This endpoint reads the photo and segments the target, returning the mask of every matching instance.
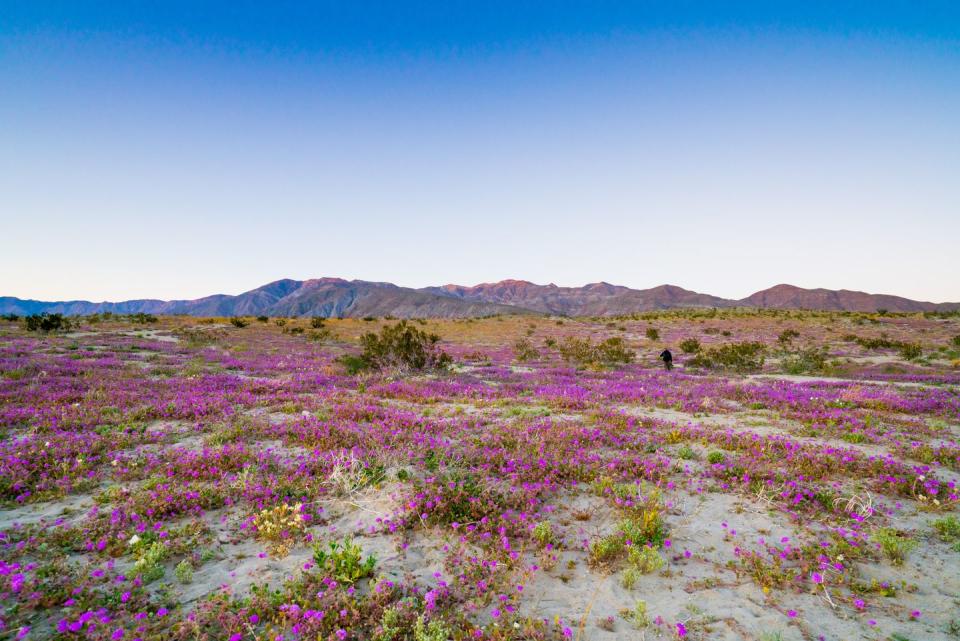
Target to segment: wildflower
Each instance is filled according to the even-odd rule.
[[[684,638],[687,634],[687,630],[685,626],[681,621],[676,624],[676,632],[678,638]]]
[[[341,628],[336,631],[336,635],[340,641],[344,641],[347,637],[347,632],[343,629]]]

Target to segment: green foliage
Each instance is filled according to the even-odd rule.
[[[783,331],[779,334],[777,339],[780,344],[785,345],[791,343],[794,338],[798,338],[800,335],[798,331],[792,329],[788,329]]]
[[[265,315],[260,315],[256,317],[257,321],[260,322],[265,323],[269,321],[269,317]]]
[[[129,315],[128,317],[131,322],[141,324],[152,324],[158,322],[158,318],[154,315],[146,313],[141,312]]]
[[[451,630],[441,621],[436,619],[432,620],[427,623],[423,614],[420,614],[417,619],[414,626],[414,641],[448,641],[452,634]]]
[[[363,578],[372,576],[376,561],[376,557],[371,555],[363,559],[363,551],[360,545],[346,539],[343,543],[333,542],[328,543],[329,552],[319,543],[314,544],[314,560],[319,567],[339,582],[351,584]]]
[[[690,337],[683,340],[678,344],[682,352],[688,354],[693,354],[699,352],[701,349],[701,345],[698,339]]]
[[[143,541],[134,549],[138,558],[134,565],[134,570],[142,579],[145,583],[149,583],[158,579],[164,575],[164,569],[162,564],[169,552],[163,542],[159,541],[155,541],[148,543]]]
[[[364,352],[358,357],[341,357],[339,360],[349,372],[355,373],[366,369],[375,370],[393,369],[406,370],[445,369],[451,362],[450,357],[438,347],[439,336],[417,329],[404,320],[394,325],[388,325],[382,328],[379,334],[369,332],[359,338]]]
[[[871,540],[879,546],[887,558],[895,565],[902,565],[909,553],[918,546],[918,542],[904,534],[892,528],[885,527],[877,529],[872,535]]]
[[[933,522],[933,527],[944,541],[953,542],[960,542],[960,519],[954,515],[950,515],[937,520]]]
[[[634,360],[635,356],[634,352],[628,348],[621,337],[612,337],[595,344],[588,338],[567,337],[559,347],[560,354],[566,361],[576,363],[577,367],[608,368],[629,363]]]
[[[902,343],[899,349],[899,355],[906,360],[914,360],[918,358],[922,355],[922,349],[920,345],[915,343]]]
[[[749,342],[733,343],[709,348],[700,352],[692,359],[687,362],[687,366],[743,372],[757,371],[762,368],[764,361],[764,352],[766,347],[762,342]]]
[[[322,329],[325,325],[325,320],[323,317],[316,316],[312,317],[310,322],[311,328],[316,329]]]
[[[694,460],[698,458],[696,451],[688,444],[684,444],[678,449],[677,454],[678,457],[685,460]]]
[[[49,314],[45,312],[44,313],[27,316],[24,319],[24,326],[27,331],[41,331],[47,333],[54,331],[69,331],[71,324],[69,319],[58,313],[54,314]]]
[[[536,360],[540,358],[540,353],[527,338],[519,338],[513,346],[515,357],[518,362],[524,362]]]
[[[827,351],[823,348],[810,348],[789,355],[782,359],[781,366],[784,372],[789,374],[796,375],[821,372],[827,368]]]
[[[544,547],[553,542],[554,538],[551,523],[547,521],[542,521],[537,524],[532,531],[532,536],[540,545]]]
[[[233,326],[239,328],[244,328],[248,326],[249,322],[243,318],[237,317],[233,317],[229,320]]]
[[[656,341],[660,339],[660,335],[657,329],[652,327],[648,327],[645,332],[646,337],[652,341]]]
[[[713,451],[708,454],[707,459],[708,463],[713,464],[719,464],[724,463],[726,458],[724,453],[719,451]]]
[[[174,567],[174,571],[175,575],[179,582],[184,584],[191,583],[193,579],[193,567],[189,560],[184,559]]]
[[[956,347],[960,348],[960,335],[956,335],[952,338],[952,342],[951,340],[953,346]]]

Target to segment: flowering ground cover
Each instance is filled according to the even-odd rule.
[[[358,352],[358,337],[393,321],[273,319],[232,324],[225,319],[81,319],[69,333],[37,333],[0,320],[0,637],[30,639],[428,640],[457,639],[882,639],[923,641],[960,638],[960,317],[731,311],[653,313],[615,320],[524,317],[422,321],[454,363],[445,371],[348,374],[338,358]],[[571,339],[618,340],[634,357],[621,362],[583,359]],[[677,368],[664,372],[656,357],[667,346],[676,354]]]

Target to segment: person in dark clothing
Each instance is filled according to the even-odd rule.
[[[659,358],[663,360],[665,369],[669,371],[672,369],[672,359],[673,361],[672,353],[667,349],[660,354]]]

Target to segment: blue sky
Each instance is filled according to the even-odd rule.
[[[388,3],[0,2],[0,219],[4,233],[0,294],[47,299],[189,298],[218,292],[238,293],[279,277],[343,276],[418,286],[518,278],[569,285],[603,280],[640,288],[667,283],[736,298],[777,283],[867,290],[938,301],[960,299],[960,5],[955,2],[637,3],[579,2]]]

